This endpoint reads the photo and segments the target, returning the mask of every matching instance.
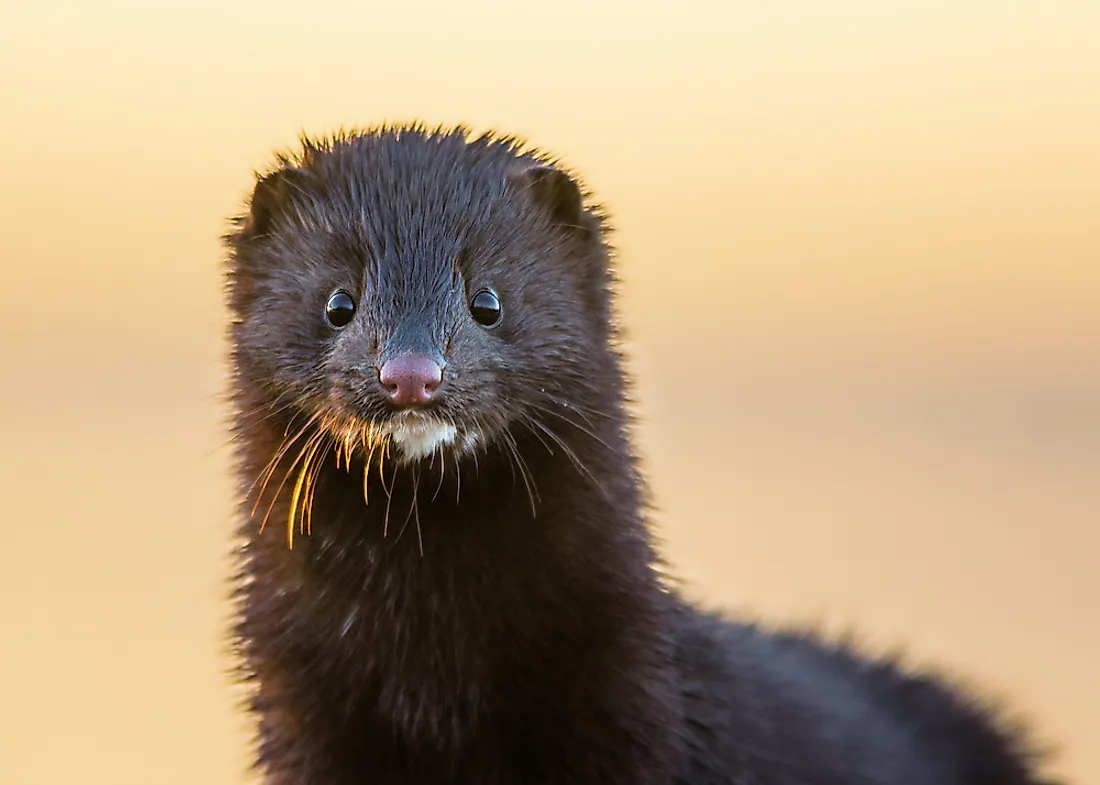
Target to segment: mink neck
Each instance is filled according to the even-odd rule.
[[[458,745],[491,716],[496,739],[530,723],[530,705],[565,717],[578,702],[604,712],[621,711],[624,700],[644,716],[660,716],[669,654],[666,630],[676,599],[662,588],[653,566],[654,555],[641,513],[641,488],[621,423],[608,419],[598,431],[556,430],[572,454],[531,434],[513,433],[513,446],[489,446],[476,457],[441,466],[424,463],[368,473],[364,502],[363,462],[354,460],[347,470],[329,456],[320,469],[312,510],[312,533],[296,537],[290,550],[285,535],[290,491],[279,494],[268,528],[257,534],[259,515],[246,522],[249,578],[242,630],[261,678],[283,685],[289,700],[307,710],[315,699],[336,705],[366,733],[397,733],[411,745]]]

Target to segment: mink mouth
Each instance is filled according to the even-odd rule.
[[[401,410],[383,421],[381,428],[386,434],[390,442],[396,449],[397,457],[411,461],[427,458],[458,441],[459,431],[457,424],[452,420],[432,413],[415,410]]]

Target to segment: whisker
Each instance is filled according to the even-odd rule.
[[[370,447],[364,467],[363,492],[365,505],[369,505],[369,480],[371,464],[373,458],[376,445],[373,442]]]
[[[322,443],[322,445],[319,456],[314,464],[314,468],[307,480],[307,489],[305,502],[306,530],[307,535],[312,535],[312,514],[315,492],[319,483],[320,471],[327,453],[334,441],[330,438]]]
[[[523,415],[526,422],[542,431],[554,441],[577,468],[584,473],[601,492],[608,501],[613,501],[604,487],[595,476],[562,438],[543,423],[527,415]]]
[[[406,529],[410,519],[415,519],[418,540],[419,554],[423,558],[423,542],[421,534],[417,501],[418,495],[419,469],[413,475],[413,489],[412,502],[406,516],[406,518],[395,540],[395,544],[399,542]]]
[[[319,432],[312,435],[305,443],[292,463],[285,473],[282,480],[277,488],[271,501],[269,504],[260,527],[260,531],[262,532],[277,500],[281,494],[282,490],[290,476],[307,451],[323,436],[323,432]]]
[[[418,505],[418,492],[419,468],[415,475],[414,484],[413,507],[418,543],[419,554],[420,558],[424,558],[424,552],[422,532],[420,523]]]
[[[206,460],[221,450],[225,449],[246,436],[246,429],[242,425],[233,435],[218,446],[213,448],[203,455],[201,459]],[[268,420],[282,413],[296,405],[299,401],[293,400],[287,402],[269,412],[258,420],[248,423],[248,430],[263,424]],[[237,417],[238,421],[253,417],[274,404],[259,406],[247,412],[239,413]]]
[[[440,478],[431,500],[434,503],[440,492],[443,486],[445,477],[446,458],[443,445],[439,445],[437,449],[440,460]],[[436,451],[433,451],[432,460],[432,466],[434,469],[434,463]]]
[[[341,444],[343,448],[345,456],[345,470],[350,473],[351,467],[351,460],[354,450],[354,432],[353,425],[350,425],[345,428]]]
[[[235,415],[239,419],[248,419],[266,411],[268,412],[260,422],[302,401],[301,396],[296,396],[289,400],[283,401],[287,394],[287,390],[283,390],[271,401],[262,403],[248,410],[239,412]]]
[[[461,464],[456,452],[454,456],[456,467],[456,506],[460,504],[461,486]],[[475,454],[475,462],[476,460],[476,452]]]
[[[541,393],[541,399],[558,405],[559,406],[575,411],[579,414],[587,413],[599,418],[609,419],[613,416],[606,411],[602,411],[581,405],[558,397],[544,390]],[[585,417],[587,422],[595,428],[594,424]]]
[[[280,462],[291,448],[322,415],[320,411],[309,418],[303,427],[289,440],[285,438],[265,468],[253,483],[248,492],[250,495],[258,482],[263,481],[258,493],[252,509],[249,515],[255,515],[269,482]]]
[[[532,433],[540,442],[550,455],[554,455],[553,447],[547,443],[540,432],[530,425],[533,421],[531,417],[523,413],[519,413],[519,415],[528,426]]]
[[[381,461],[379,471],[382,478],[382,486],[387,496],[387,500],[384,518],[384,528],[383,535],[384,539],[388,535],[389,521],[392,499],[392,484],[389,489],[385,484],[384,477],[382,473]],[[396,476],[395,474],[394,480],[396,480]]]
[[[522,456],[519,451],[511,434],[505,432],[503,441],[507,444],[512,455],[520,471],[521,476],[527,489],[533,517],[537,517],[537,510],[536,499],[539,495],[533,478]]]
[[[379,465],[378,470],[380,482],[387,495],[390,495],[392,487],[392,481],[390,487],[387,487],[384,472],[384,464],[385,460],[388,456],[388,450],[385,445],[379,454]]]
[[[310,473],[311,464],[321,444],[325,443],[325,432],[321,432],[321,437],[311,440],[311,445],[302,464],[292,493],[287,523],[288,545],[292,550],[294,537],[294,525],[302,495],[303,488]],[[305,515],[303,510],[299,524],[304,533],[304,519]]]
[[[592,430],[574,421],[557,411],[548,409],[535,403],[531,403],[531,407],[543,413],[557,418],[563,421],[587,435],[609,450],[613,450],[605,441]],[[590,421],[586,420],[592,426]]]

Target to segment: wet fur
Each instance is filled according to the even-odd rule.
[[[629,442],[625,387],[615,334],[606,221],[560,166],[511,139],[415,127],[378,129],[309,141],[259,180],[248,209],[228,237],[235,442],[243,521],[237,645],[259,723],[257,766],[271,785],[570,783],[1013,785],[1036,783],[1023,740],[958,689],[806,634],[772,633],[695,609],[661,581],[644,517],[645,495]],[[422,461],[401,462],[383,444],[357,447],[337,465],[334,439],[319,451],[308,496],[312,532],[288,542],[279,526],[260,529],[261,519],[289,520],[292,480],[279,487],[303,441],[287,448],[262,494],[256,479],[312,414],[340,409],[342,422],[368,422],[389,417],[375,377],[380,356],[409,348],[437,353],[447,364],[437,414],[460,429],[455,444]],[[321,319],[325,298],[335,286],[353,287],[362,300],[355,325],[336,335]],[[465,308],[470,294],[488,284],[502,296],[505,320],[491,331],[472,323]]]

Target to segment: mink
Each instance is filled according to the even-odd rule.
[[[226,234],[234,445],[241,524],[234,643],[258,728],[256,765],[268,785],[626,784],[637,785],[1029,785],[1040,782],[1029,741],[978,699],[952,683],[806,631],[777,631],[695,606],[664,575],[647,522],[647,495],[630,438],[629,387],[623,369],[608,218],[572,171],[515,137],[411,124],[308,137],[257,178],[247,209]]]

